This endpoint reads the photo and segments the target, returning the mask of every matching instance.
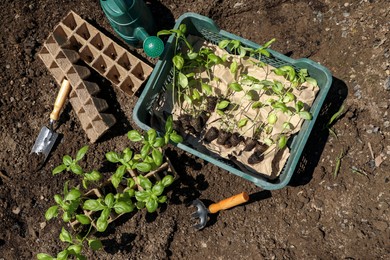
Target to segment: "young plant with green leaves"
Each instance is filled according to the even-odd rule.
[[[107,194],[104,198],[102,197],[95,199],[89,199],[84,202],[83,207],[84,210],[88,210],[94,212],[100,212],[100,216],[97,219],[96,223],[96,227],[97,231],[101,232],[105,231],[109,223],[109,219],[113,210],[114,210],[116,214],[120,214],[129,213],[133,211],[135,207],[131,199],[132,196],[134,196],[134,192],[128,191],[122,194],[120,193],[115,194],[111,193]]]
[[[158,135],[155,129],[151,129],[142,135],[138,130],[132,130],[128,132],[128,138],[133,142],[141,142],[142,146],[139,153],[135,153],[129,148],[125,148],[122,153],[113,152],[113,151],[106,153],[106,159],[111,162],[120,164],[116,171],[111,177],[111,181],[114,187],[117,188],[124,178],[128,180],[132,177],[136,176],[133,171],[136,170],[143,174],[155,170],[161,166],[164,160],[163,148],[171,141],[175,143],[179,143],[183,141],[182,137],[173,129],[173,120],[171,116],[167,118],[165,126],[165,132],[163,136],[158,136]],[[124,174],[130,173],[129,178]]]
[[[167,175],[160,181],[158,181],[153,185],[151,181],[147,178],[143,176],[137,176],[136,182],[142,187],[142,190],[135,191],[135,197],[137,200],[137,208],[141,209],[146,207],[147,211],[151,213],[155,212],[158,206],[158,204],[165,203],[167,198],[164,194],[163,196],[164,189],[172,184],[174,180],[173,176]]]
[[[87,189],[88,183],[91,182],[96,182],[102,179],[102,177],[101,173],[95,170],[92,171],[88,173],[89,172],[84,172],[83,168],[79,165],[79,161],[83,159],[89,148],[89,146],[83,146],[77,153],[75,158],[74,159],[69,155],[64,155],[63,158],[63,163],[55,168],[53,169],[52,174],[55,175],[65,171],[74,173],[74,174],[82,176],[82,184],[85,189]]]
[[[96,239],[88,239],[87,236],[80,237],[79,235],[74,236],[68,231],[64,228],[62,228],[60,233],[59,238],[62,242],[67,243],[67,247],[56,255],[55,257],[45,253],[37,253],[37,260],[58,260],[75,259],[82,260],[87,259],[86,256],[82,254],[83,247],[84,241],[87,241],[89,248],[95,251],[102,248],[102,244],[100,240]]]
[[[64,183],[63,196],[56,194],[54,198],[56,205],[52,206],[46,211],[45,215],[45,219],[48,220],[58,217],[59,214],[62,213],[62,220],[65,222],[69,222],[75,219],[75,218],[80,219],[84,219],[87,217],[83,214],[77,214],[77,210],[78,210],[81,202],[82,192],[77,188],[73,188],[69,190],[68,186],[68,182]]]

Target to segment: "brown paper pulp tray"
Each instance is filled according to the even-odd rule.
[[[71,10],[60,23],[55,28],[49,36],[39,54],[40,57],[59,85],[65,77],[70,81],[73,89],[70,95],[70,101],[80,120],[83,128],[91,142],[93,143],[111,127],[116,121],[113,115],[102,113],[108,106],[104,100],[93,97],[100,90],[96,83],[86,81],[90,73],[89,68],[74,64],[80,59],[86,64],[101,75],[106,78],[115,86],[127,94],[132,96],[147,79],[152,71],[151,67],[130,53],[125,49],[117,44]]]
[[[66,17],[59,23],[53,32],[53,37],[61,44],[69,42],[74,46],[79,53],[82,60],[111,82],[114,85],[118,87],[127,94],[132,96],[147,79],[152,71],[152,67],[145,63],[112,40],[72,11],[70,11]]]
[[[102,113],[109,107],[106,101],[102,99],[94,97],[100,90],[97,84],[86,80],[90,74],[90,70],[86,67],[74,64],[77,62],[80,56],[75,50],[67,49],[51,41],[49,36],[49,41],[46,42],[41,50],[39,55],[52,74],[59,85],[60,85],[64,78],[68,79],[72,87],[72,90],[69,96],[69,100],[79,119],[83,128],[91,142],[93,143],[111,127],[116,121],[113,115]]]

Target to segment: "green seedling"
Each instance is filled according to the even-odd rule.
[[[341,165],[341,161],[345,154],[344,155],[344,150],[342,150],[336,160],[335,170],[334,171],[333,175],[334,179],[337,178],[338,175],[340,170]]]
[[[69,155],[64,155],[63,158],[63,163],[55,168],[52,172],[53,176],[64,171],[73,172],[73,173],[78,175],[83,174],[83,170],[81,166],[78,163],[85,155],[88,150],[89,146],[84,146],[78,151],[75,159],[74,159]]]
[[[158,136],[156,130],[152,129],[149,130],[143,135],[136,130],[129,131],[127,137],[133,142],[142,142],[142,147],[139,154],[135,154],[130,148],[125,148],[121,154],[114,152],[110,152],[106,153],[106,157],[109,162],[122,164],[117,169],[115,173],[111,178],[111,181],[116,189],[128,171],[131,174],[135,169],[142,173],[146,173],[154,170],[161,166],[163,162],[163,148],[171,142],[175,143],[179,143],[183,141],[183,139],[173,128],[173,123],[172,116],[167,118],[165,126],[165,132],[163,136]]]
[[[174,179],[172,175],[166,175],[162,180],[157,182],[153,185],[151,181],[147,178],[142,176],[137,176],[137,181],[139,185],[144,189],[135,192],[135,197],[137,200],[136,206],[140,209],[146,207],[147,211],[151,213],[155,212],[157,208],[159,203],[166,203],[167,198],[163,193],[165,188],[172,184]]]
[[[68,183],[66,182],[64,186],[63,195],[55,194],[54,199],[57,205],[52,206],[46,211],[45,216],[46,220],[50,220],[58,216],[60,211],[62,211],[62,218],[64,222],[68,222],[76,218],[83,220],[87,218],[89,220],[85,215],[81,214],[75,214],[80,205],[82,195],[81,191],[77,188],[68,189]]]
[[[327,123],[326,126],[327,130],[328,129],[331,134],[335,136],[335,138],[339,138],[338,137],[336,133],[332,128],[332,126],[344,113],[344,106],[342,105],[338,111],[334,114],[333,115]]]
[[[59,236],[60,240],[68,244],[66,248],[60,252],[54,257],[50,255],[45,253],[41,253],[37,254],[37,260],[65,260],[70,258],[75,259],[82,260],[87,259],[85,255],[82,254],[83,247],[83,243],[85,240],[88,242],[88,246],[94,251],[98,250],[102,248],[102,244],[100,240],[94,239],[87,239],[86,236],[80,238],[80,236],[72,237],[71,233],[64,228],[63,227]]]
[[[96,223],[96,227],[97,231],[101,232],[105,231],[108,225],[110,216],[113,209],[117,214],[128,213],[134,211],[135,207],[131,199],[131,192],[126,192],[123,194],[117,194],[115,195],[111,193],[107,194],[104,198],[92,199],[86,200],[83,205],[83,209],[95,212],[101,212],[98,218]]]
[[[82,177],[82,183],[84,188],[87,189],[87,186],[89,182],[96,182],[102,179],[102,174],[95,170],[89,173],[84,172],[82,167],[79,165],[79,161],[81,161],[87,152],[89,148],[89,146],[84,146],[77,152],[76,157],[75,159],[68,155],[63,156],[63,163],[55,168],[53,170],[51,174],[56,175],[64,171],[71,172],[77,175],[81,175]]]
[[[356,168],[357,167],[353,166],[351,168],[352,173],[358,174],[363,176],[368,177],[368,175],[364,170]]]

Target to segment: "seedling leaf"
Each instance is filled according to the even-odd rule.
[[[278,118],[277,115],[272,113],[272,114],[269,115],[267,119],[269,124],[272,125],[274,125],[276,122]]]
[[[97,231],[102,232],[103,232],[107,229],[108,223],[106,215],[102,213],[98,219],[96,223],[96,225]]]
[[[306,82],[314,86],[317,86],[318,85],[317,81],[313,78],[309,77],[306,77]]]
[[[278,146],[281,150],[282,149],[286,146],[287,142],[287,139],[285,135],[281,135],[279,138],[278,142]]]
[[[220,47],[218,48],[225,49],[227,47],[230,41],[226,39],[221,41],[220,41],[218,45]]]
[[[165,145],[165,141],[164,138],[160,137],[159,137],[155,139],[157,140],[153,143],[153,147],[156,148],[160,148],[164,146]]]
[[[160,182],[156,183],[152,188],[152,191],[155,196],[159,196],[163,193],[164,189],[164,185]]]
[[[141,152],[140,153],[142,158],[145,159],[148,154],[149,154],[151,147],[152,146],[148,143],[147,143],[141,148]]]
[[[138,142],[142,140],[143,140],[143,136],[136,130],[130,130],[128,133],[128,139],[129,139],[134,142]]]
[[[139,182],[139,183],[141,186],[143,188],[147,190],[150,190],[152,186],[152,185],[151,181],[147,178],[143,176],[139,176],[137,177]]]
[[[226,100],[223,100],[217,104],[217,109],[222,110],[229,106],[230,102]]]
[[[63,164],[67,166],[70,166],[73,162],[73,158],[72,160],[71,156],[67,155],[64,155],[63,160]]]
[[[171,141],[175,143],[179,143],[183,142],[183,137],[176,133],[176,132],[172,132],[174,133],[171,133],[169,137]]]
[[[58,207],[59,206],[55,205],[51,207],[46,211],[45,215],[45,219],[48,220],[49,220],[58,216]]]
[[[310,112],[305,111],[301,111],[300,113],[299,111],[299,116],[303,119],[307,120],[311,120],[312,118],[312,116]]]
[[[94,170],[90,173],[85,173],[85,175],[84,175],[86,180],[91,181],[99,181],[102,177],[102,176],[98,171]]]
[[[37,253],[37,259],[40,260],[53,260],[56,259],[51,256],[47,254],[43,253],[39,253],[38,255]]]
[[[142,172],[149,172],[151,169],[152,168],[150,164],[145,162],[139,162],[141,163],[137,163],[136,166],[137,170],[138,170]]]
[[[76,158],[76,162],[81,160],[85,155],[87,152],[89,148],[89,146],[87,145],[83,147],[77,152]]]
[[[204,91],[206,95],[210,95],[212,92],[212,87],[209,85],[204,83],[203,82],[201,86],[203,93]]]
[[[149,198],[149,194],[145,191],[136,191],[135,194],[135,196],[138,202],[147,202],[145,201]],[[138,205],[137,206],[138,208]]]
[[[57,254],[56,260],[67,260],[69,253],[67,249],[66,249],[62,251]]]
[[[109,162],[116,163],[118,163],[120,161],[120,157],[117,153],[110,151],[112,152],[109,152],[105,154],[106,158]]]
[[[148,140],[150,143],[154,143],[156,139],[157,135],[156,130],[152,128],[153,129],[149,129],[147,132],[147,136]]]
[[[181,70],[182,69],[184,64],[184,60],[183,57],[182,57],[179,55],[175,55],[172,60],[175,66],[178,70]]]
[[[69,232],[68,232],[63,226],[59,237],[61,241],[65,242],[72,243],[72,238]]]
[[[119,202],[117,202],[114,206],[115,211],[117,214],[128,213],[133,211],[134,209],[134,205],[123,201]]]
[[[89,241],[88,239],[88,244],[91,249],[95,251],[99,250],[103,246],[101,241],[96,239],[90,239]]]
[[[161,165],[163,160],[163,156],[161,152],[159,150],[155,149],[153,149],[152,154],[152,156],[153,160],[156,165],[156,166],[160,166]]]
[[[146,203],[145,205],[147,209],[148,212],[151,213],[155,212],[158,206],[158,204],[157,200],[151,199],[149,199]]]
[[[173,176],[169,175],[167,175],[161,180],[163,181],[161,181],[164,187],[166,187],[172,184],[174,180]]]
[[[181,72],[179,72],[178,75],[178,84],[183,88],[189,87],[188,86],[188,79],[186,75]]]
[[[243,127],[247,124],[248,120],[247,118],[244,118],[238,121],[238,127],[241,128]]]
[[[172,116],[169,116],[166,121],[165,126],[165,132],[167,133],[171,133],[173,130],[173,120]]]
[[[70,170],[74,173],[78,175],[83,174],[83,171],[81,166],[77,164],[71,164],[70,166]]]
[[[231,83],[227,86],[234,91],[239,92],[243,90],[242,86],[238,83],[236,82],[232,82],[234,83]]]
[[[97,200],[89,199],[91,200],[86,200],[83,205],[83,209],[93,211],[99,211],[104,209],[105,207]]]
[[[81,194],[80,190],[79,190],[75,188],[73,189],[71,189],[70,192],[65,195],[64,200],[68,201],[72,201],[78,199],[81,195]]]
[[[236,73],[238,68],[238,64],[237,61],[234,60],[231,64],[230,67],[230,71],[232,74]]]
[[[112,208],[114,205],[114,195],[112,193],[108,193],[110,194],[107,194],[104,201],[106,205],[110,208]]]
[[[69,253],[69,254],[73,255],[77,255],[81,253],[82,247],[81,245],[72,245],[67,248],[67,249]]]
[[[91,223],[90,219],[85,215],[83,214],[80,214],[76,215],[77,222],[78,220],[81,224],[86,225],[90,224]]]
[[[52,174],[55,175],[62,172],[63,171],[68,167],[64,164],[62,164],[58,166],[54,169],[53,168]]]
[[[327,124],[327,127],[329,127],[342,115],[344,108],[343,104],[338,111],[331,117]]]
[[[158,199],[158,203],[165,203],[167,201],[167,197],[165,196],[160,196]]]

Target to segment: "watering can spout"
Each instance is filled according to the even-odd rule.
[[[153,58],[160,56],[164,49],[164,43],[157,37],[148,35],[154,31],[154,25],[152,15],[150,11],[143,0],[100,0],[101,6],[104,12],[115,32],[129,44],[136,47],[140,47],[142,45],[146,54]]]
[[[143,48],[145,53],[150,57],[154,58],[159,57],[162,53],[164,49],[164,44],[161,39],[155,36],[149,36],[149,35],[144,28],[140,27],[139,27],[135,29],[135,37],[142,42],[143,42]]]

